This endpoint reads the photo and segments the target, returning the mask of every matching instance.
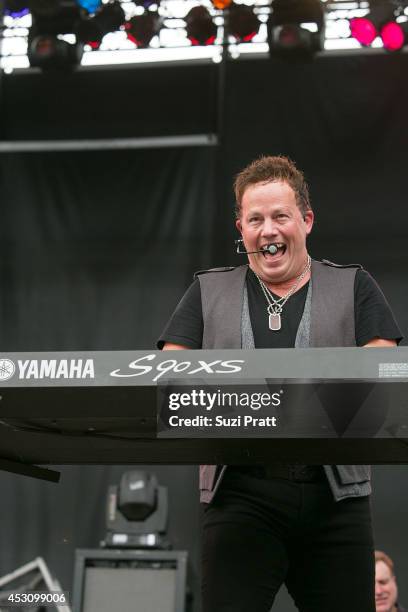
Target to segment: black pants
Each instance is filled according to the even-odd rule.
[[[269,612],[279,588],[285,583],[299,610],[305,612],[375,612],[374,593],[374,559],[369,497],[349,498],[339,502],[334,501],[327,482],[300,483],[281,479],[265,480],[227,471],[215,499],[205,510],[203,553],[203,612]]]

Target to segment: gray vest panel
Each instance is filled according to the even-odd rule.
[[[299,328],[302,330],[303,340],[297,339],[296,347],[336,347],[355,346],[354,303],[354,283],[356,268],[340,268],[312,260],[312,279],[309,286],[312,307],[305,309]],[[200,282],[204,325],[202,349],[253,348],[244,346],[242,335],[244,331],[248,332],[248,326],[243,317],[243,307],[247,300],[245,283],[248,266],[244,265],[232,270],[203,273],[198,276]],[[303,317],[308,316],[310,312],[310,325],[308,326]],[[305,337],[309,328],[309,342]]]

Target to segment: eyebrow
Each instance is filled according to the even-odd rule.
[[[283,212],[286,213],[290,213],[290,209],[287,208],[289,207],[282,206],[273,211],[273,213],[271,214],[275,215]],[[247,216],[249,216],[259,214],[263,215],[263,212],[262,214],[261,209],[257,209],[255,208],[250,211],[249,211]]]

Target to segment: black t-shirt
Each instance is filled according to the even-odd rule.
[[[294,348],[296,335],[303,312],[308,288],[308,283],[290,297],[284,306],[281,317],[281,331],[269,331],[266,299],[262,292],[259,282],[252,270],[248,269],[247,283],[249,310],[256,348]],[[366,271],[358,269],[356,273],[354,288],[355,302],[355,325],[357,346],[362,346],[376,337],[399,341],[403,338],[391,310],[381,290],[373,278]],[[183,345],[191,349],[200,349],[202,345],[203,325],[200,284],[198,278],[192,284],[183,297],[161,335],[157,344],[159,350],[167,342]]]

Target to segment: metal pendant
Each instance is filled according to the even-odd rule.
[[[272,331],[279,331],[281,328],[281,315],[278,313],[270,313],[269,316],[269,329]]]

